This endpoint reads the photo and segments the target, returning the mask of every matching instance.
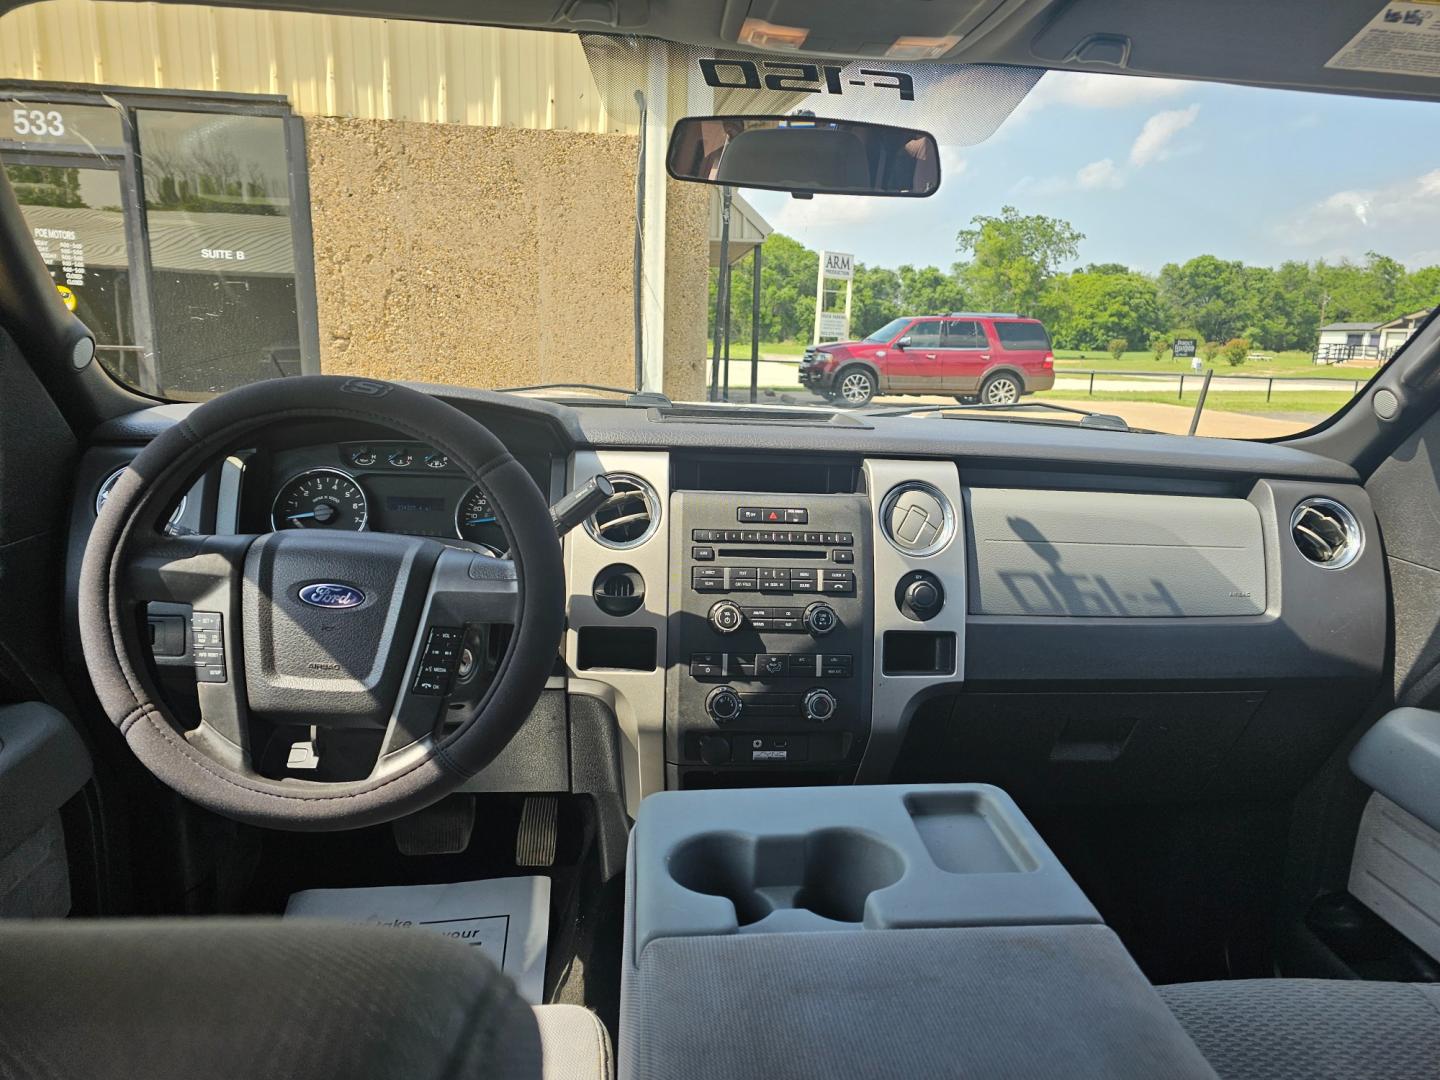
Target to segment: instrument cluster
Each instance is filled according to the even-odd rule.
[[[373,441],[342,444],[299,456],[311,459],[300,467],[289,465],[290,454],[276,463],[278,481],[271,504],[269,525],[273,529],[326,529],[387,532],[468,540],[499,555],[509,546],[485,489],[469,481],[444,453],[423,444],[405,441]],[[523,462],[548,495],[548,462]]]

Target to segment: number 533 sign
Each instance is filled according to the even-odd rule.
[[[11,114],[11,126],[14,134],[22,139],[29,137],[63,137],[66,133],[65,119],[60,110],[22,107],[14,107]]]

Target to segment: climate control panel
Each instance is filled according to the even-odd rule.
[[[715,782],[723,772],[731,783],[770,783],[766,775],[785,769],[843,774],[857,765],[868,738],[872,655],[872,591],[858,568],[870,566],[869,502],[860,494],[758,496],[738,493],[678,491],[671,496],[671,550],[681,563],[672,574],[668,651],[666,749],[672,786]]]

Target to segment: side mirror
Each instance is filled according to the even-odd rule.
[[[856,121],[802,116],[721,116],[683,118],[676,123],[667,154],[667,169],[671,178],[720,185],[787,191],[797,195],[840,194],[918,198],[934,194],[940,183],[939,147],[933,136],[924,131]]]
[[[896,341],[894,347],[902,351],[911,346],[911,338],[909,335],[905,335]]]

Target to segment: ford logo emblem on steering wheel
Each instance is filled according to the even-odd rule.
[[[312,606],[327,609],[346,609],[358,606],[365,601],[365,594],[356,587],[335,583],[316,583],[302,587],[298,594],[301,601]]]

